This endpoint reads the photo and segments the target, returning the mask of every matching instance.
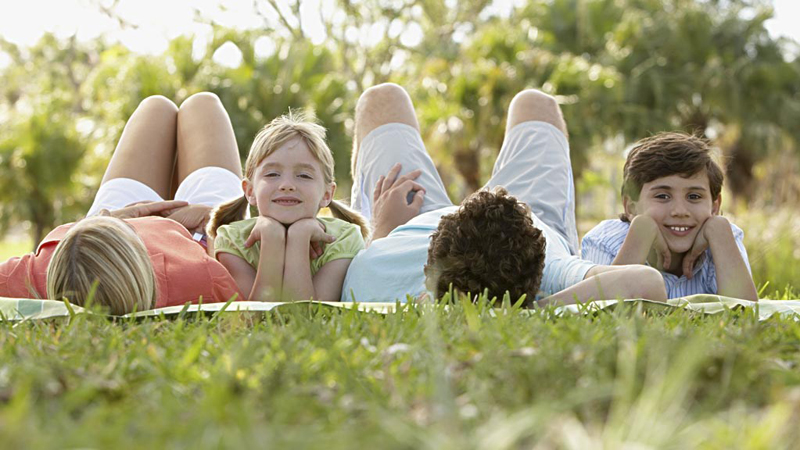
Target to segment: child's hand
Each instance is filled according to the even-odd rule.
[[[147,202],[138,202],[110,212],[109,215],[113,217],[123,219],[136,218],[148,216],[161,216],[170,211],[187,206],[189,204],[184,201],[171,200],[167,201]]]
[[[657,261],[657,270],[662,271],[667,270],[671,264],[671,252],[661,231],[657,227],[652,246],[652,251],[655,252]]]
[[[283,224],[269,217],[259,216],[248,238],[245,242],[245,248],[249,248],[257,242],[260,242],[266,239],[285,240],[287,231]]]
[[[188,230],[193,233],[198,232],[204,232],[206,224],[209,218],[209,215],[212,209],[211,207],[199,204],[193,204],[169,211],[165,217],[174,220],[182,225]]]
[[[373,223],[374,227],[373,240],[387,236],[393,229],[406,223],[411,219],[418,215],[423,204],[425,192],[424,187],[414,181],[421,173],[420,169],[412,171],[402,176],[397,177],[401,169],[400,163],[394,165],[387,175],[380,178],[376,184],[373,196]],[[409,195],[413,196],[409,202]]]
[[[314,218],[308,218],[302,219],[290,225],[287,233],[290,239],[298,239],[309,243],[309,255],[312,259],[321,255],[325,244],[333,243],[337,237],[327,234],[324,226],[321,222]]]
[[[723,230],[730,230],[730,224],[727,219],[721,216],[712,216],[705,221],[698,232],[692,247],[684,256],[682,263],[683,271],[683,275],[690,279],[693,277],[693,273],[694,265],[697,260],[709,247],[709,239],[715,234],[714,227],[722,227]]]
[[[321,242],[317,241],[311,241],[309,248],[309,256],[311,260],[321,257],[324,251],[325,244]],[[317,220],[324,233],[326,229],[324,222]]]
[[[619,261],[615,260],[614,264],[642,264],[649,259],[651,255],[654,255],[656,260],[655,268],[659,270],[663,270],[670,267],[671,261],[671,253],[665,239],[656,222],[653,218],[646,214],[640,214],[633,218],[631,222],[630,228],[623,247],[628,243],[633,243],[634,251],[636,255],[632,260]],[[621,258],[622,250],[617,258]]]

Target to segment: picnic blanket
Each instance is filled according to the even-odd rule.
[[[749,309],[754,311],[762,321],[775,315],[790,316],[800,320],[800,300],[762,300],[756,302],[721,296],[700,294],[681,298],[671,299],[664,303],[641,299],[610,300],[590,302],[578,305],[557,306],[556,312],[562,314],[582,314],[611,309],[620,304],[634,304],[651,311],[668,311],[676,309],[683,309],[708,314],[716,314],[731,309]],[[356,309],[360,311],[384,314],[394,312],[400,303],[317,302],[311,301],[286,303],[278,302],[259,302],[242,301],[238,302],[199,304],[167,307],[129,314],[121,317],[171,317],[181,315],[205,313],[214,314],[243,312],[241,311],[264,312],[293,308],[303,304],[318,305],[328,308]],[[11,321],[15,322],[63,317],[86,313],[83,308],[60,301],[5,298],[0,298],[0,321]]]

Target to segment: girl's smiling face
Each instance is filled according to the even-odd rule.
[[[260,162],[255,171],[252,180],[243,180],[243,186],[248,202],[257,207],[260,216],[272,218],[287,226],[304,218],[314,218],[322,207],[328,206],[332,199],[336,187],[335,183],[326,184],[320,162],[315,158],[304,140],[298,137],[287,142]]]

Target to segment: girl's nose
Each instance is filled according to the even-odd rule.
[[[290,183],[282,183],[280,186],[280,190],[283,191],[294,191],[295,189],[294,185]]]

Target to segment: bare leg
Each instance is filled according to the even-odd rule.
[[[553,97],[537,90],[531,89],[527,89],[517,94],[513,99],[509,107],[509,111],[506,129],[506,135],[516,125],[523,122],[532,121],[537,121],[546,122],[558,128],[564,135],[568,137],[567,128],[560,107]]]
[[[420,130],[413,104],[409,95],[403,88],[396,84],[390,83],[385,83],[367,89],[360,97],[357,103],[355,113],[355,138],[351,158],[351,174],[355,176],[357,158],[360,142],[372,131],[382,125],[390,123],[402,123],[413,127],[418,131]]]
[[[173,102],[162,96],[151,96],[142,101],[129,119],[105,173],[101,183],[117,178],[130,178],[141,182],[150,187],[164,199],[170,198],[170,184],[175,158],[176,136],[176,126],[178,115],[178,109]]]
[[[193,95],[183,102],[177,115],[177,167],[176,172],[177,182],[175,186],[179,185],[187,176],[196,170],[205,167],[212,166],[224,168],[241,177],[242,173],[241,162],[234,133],[230,119],[220,99],[213,93],[204,92]]]

